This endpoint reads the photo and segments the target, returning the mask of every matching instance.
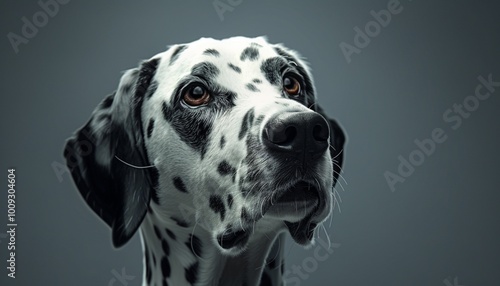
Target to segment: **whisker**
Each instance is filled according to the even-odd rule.
[[[341,178],[346,185],[348,184],[346,180],[341,174],[341,173],[338,172],[334,170],[334,173],[338,175],[339,177],[340,178]]]
[[[326,229],[322,223],[321,225],[322,229],[323,229],[328,242],[328,248],[329,250],[331,246],[331,242],[328,232],[326,230]]]
[[[151,168],[155,167],[155,165],[145,166],[138,166],[128,163],[121,159],[117,156],[115,154],[115,158],[119,160],[121,162],[130,167],[138,169],[144,169]]]

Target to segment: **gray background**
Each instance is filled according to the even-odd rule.
[[[193,41],[203,36],[221,38],[237,35],[251,36],[268,35],[270,42],[281,42],[305,55],[313,68],[320,104],[341,122],[349,137],[346,153],[343,188],[337,187],[342,199],[341,212],[336,209],[332,225],[326,224],[331,240],[340,245],[328,259],[318,265],[300,285],[498,285],[500,261],[499,131],[500,88],[454,130],[441,118],[445,111],[474,93],[480,74],[500,82],[500,6],[492,1],[400,1],[403,9],[348,63],[339,48],[341,42],[353,44],[355,26],[362,27],[373,19],[369,11],[386,9],[388,0],[374,1],[255,1],[245,0],[220,18],[210,1],[70,1],[15,54],[7,38],[9,31],[21,35],[22,17],[31,18],[40,8],[36,1],[3,0],[1,4],[1,39],[0,167],[1,173],[0,234],[5,232],[7,167],[17,168],[17,248],[17,278],[6,280],[5,261],[7,257],[6,240],[0,236],[0,285],[107,285],[114,277],[113,270],[137,277],[127,285],[140,285],[142,273],[140,241],[138,235],[120,251],[112,249],[109,230],[82,201],[67,173],[58,178],[51,164],[63,161],[61,154],[65,139],[88,119],[92,110],[104,96],[115,89],[122,71],[164,49],[166,45]],[[428,138],[434,128],[442,128],[449,137],[392,193],[383,175],[385,171],[397,172],[399,154],[406,158],[416,147],[414,140]],[[314,250],[307,250],[288,242],[286,269],[312,259]]]

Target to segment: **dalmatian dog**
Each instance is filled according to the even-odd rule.
[[[269,44],[265,38],[232,37],[222,40],[203,38],[191,43],[175,45],[143,62],[139,66],[124,73],[116,91],[107,97],[97,106],[88,122],[67,141],[64,154],[76,186],[88,205],[112,229],[112,241],[115,247],[124,246],[139,229],[144,255],[143,285],[216,285],[227,286],[284,285],[283,272],[284,239],[289,234],[297,244],[306,246],[314,243],[313,234],[318,225],[330,216],[333,206],[333,188],[341,172],[345,136],[337,122],[328,118],[316,102],[315,92],[309,68],[297,53],[279,44]]]

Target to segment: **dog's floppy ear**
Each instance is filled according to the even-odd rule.
[[[316,112],[322,115],[328,122],[330,130],[330,148],[329,146],[331,157],[332,157],[334,177],[334,186],[337,181],[340,175],[343,162],[344,152],[344,146],[346,141],[346,137],[342,129],[336,120],[329,118],[324,111],[319,105],[315,105]]]
[[[126,71],[122,77],[116,92],[108,96],[97,106],[87,124],[78,130],[66,143],[64,155],[74,181],[81,194],[92,210],[112,228],[112,240],[115,247],[122,246],[132,237],[141,223],[147,211],[150,199],[154,193],[153,185],[155,173],[146,168],[136,168],[132,166],[150,166],[144,146],[141,116],[141,108],[143,100],[159,63],[159,59],[152,59],[143,63],[137,68]]]

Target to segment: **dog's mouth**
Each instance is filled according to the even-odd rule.
[[[266,214],[267,217],[291,222],[297,222],[312,213],[318,207],[320,200],[320,193],[317,187],[305,181],[299,181],[283,192],[275,199],[271,200],[271,204]]]
[[[295,242],[299,244],[305,245],[312,240],[312,237],[316,224],[313,220],[313,216],[321,210],[323,206],[323,201],[321,198],[321,191],[315,185],[305,181],[299,181],[293,185],[280,195],[275,202],[273,202],[266,215],[271,218],[282,220],[285,224]]]
[[[231,230],[229,230],[225,233],[217,236],[217,241],[220,246],[224,249],[230,249],[234,247],[240,247],[240,249],[242,245],[245,245],[249,238],[250,233],[248,231],[242,230],[235,231]]]
[[[321,193],[317,186],[305,181],[298,181],[283,191],[277,192],[277,196],[269,200],[264,212],[266,217],[273,220],[278,220],[284,222],[292,237],[297,243],[305,245],[312,239],[312,235],[316,225],[313,221],[313,217],[324,207],[321,198]],[[248,241],[251,233],[247,230],[236,230],[229,229],[225,233],[218,235],[216,239],[218,244],[224,249],[242,248]]]

